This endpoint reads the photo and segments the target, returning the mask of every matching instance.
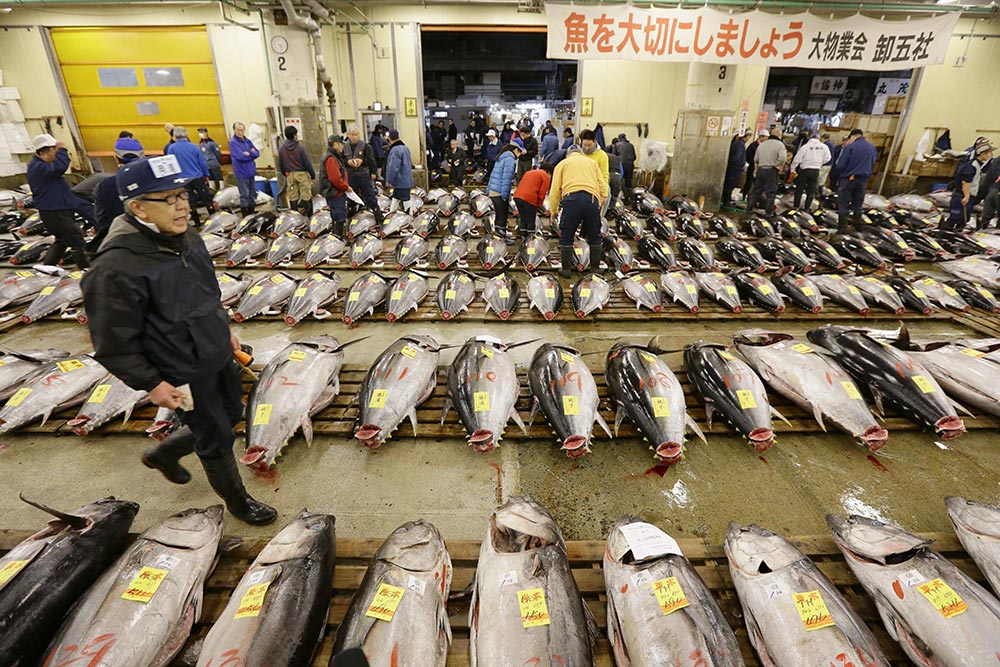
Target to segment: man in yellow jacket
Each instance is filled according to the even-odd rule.
[[[603,178],[597,163],[587,157],[579,146],[574,144],[568,149],[566,159],[560,162],[553,173],[549,197],[550,209],[554,214],[561,209],[560,228],[560,262],[559,275],[564,278],[572,278],[571,268],[575,261],[573,246],[576,231],[582,222],[583,233],[590,247],[590,267],[592,272],[600,274],[600,263],[603,252],[603,241],[601,233],[601,207],[607,199],[609,193],[607,180]]]

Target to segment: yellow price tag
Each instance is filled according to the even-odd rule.
[[[861,294],[860,290],[856,287],[852,285],[848,287],[848,291],[853,294],[857,295]]]
[[[653,410],[655,418],[665,418],[671,416],[668,399],[664,397],[653,397],[652,402]]]
[[[370,604],[366,612],[366,616],[385,621],[391,622],[405,592],[405,589],[387,584],[381,583],[376,591]]]
[[[970,348],[962,349],[960,353],[973,358],[981,358],[986,356],[986,353]]]
[[[32,271],[17,271],[16,276],[25,278],[30,277],[32,277],[36,274]]]
[[[741,409],[754,409],[758,407],[752,391],[748,390],[737,390],[736,392],[740,405]]]
[[[271,247],[270,250],[273,252],[279,251],[281,247],[280,246],[276,241]]]
[[[474,397],[474,412],[488,412],[490,409],[490,398],[488,392],[474,392],[473,399]]]
[[[410,249],[406,247],[404,247],[400,249],[400,253],[403,257],[404,256],[408,255],[410,253]]]
[[[50,295],[55,291],[56,287],[57,286],[48,286],[44,288],[43,288],[40,293],[41,296],[46,296]]]
[[[403,292],[402,290],[393,290],[391,294],[391,296],[390,300],[399,300],[402,298]]]
[[[797,343],[790,348],[802,354],[807,354],[813,352],[813,348],[803,343]]]
[[[655,292],[658,290],[657,289],[656,285],[651,282],[647,282],[646,284],[645,282],[645,289],[649,292]]]
[[[222,283],[228,283],[233,281],[233,280],[230,276],[226,274],[223,274],[219,276],[219,282]]]
[[[77,359],[72,359],[56,363],[57,368],[62,372],[66,373],[85,368],[85,364]]]
[[[665,616],[678,610],[689,606],[688,600],[676,577],[669,577],[651,583],[655,596]]]
[[[481,346],[481,351],[484,356],[488,358],[493,358],[494,354],[493,350],[485,346]]]
[[[836,625],[819,591],[815,590],[802,593],[793,593],[793,601],[806,631],[812,631]]]
[[[563,401],[564,415],[570,416],[579,415],[579,397],[574,395],[563,396]]]
[[[576,249],[575,247],[575,254],[577,255],[581,255],[581,257],[583,252],[582,248],[577,247]]]
[[[640,352],[640,356],[649,363],[656,363],[657,357],[651,354],[644,352]]]
[[[0,589],[31,561],[25,560],[21,560],[19,561],[11,561],[4,565],[4,567],[0,569]]]
[[[566,352],[560,352],[560,356],[562,360],[566,363],[574,363],[576,357]]]
[[[416,349],[408,345],[404,345],[400,352],[404,356],[411,359],[415,357],[417,352]]]
[[[550,623],[550,618],[545,598],[544,590],[540,588],[518,591],[517,593],[522,623],[522,627],[526,628],[549,625]]]
[[[536,254],[536,249],[532,247],[530,247],[526,249],[526,254],[530,256]]]
[[[810,297],[815,296],[815,291],[810,287],[806,286],[802,288],[802,292],[804,296],[806,296]]]
[[[360,297],[360,293],[358,292],[351,292],[348,297],[348,302],[355,302],[359,301]]]
[[[928,286],[935,286],[938,284],[935,280],[928,278],[921,281],[920,282],[925,285]]]
[[[931,393],[935,392],[935,388],[925,376],[921,375],[915,375],[910,378],[918,387],[924,393]]]
[[[899,248],[905,249],[908,247],[906,243],[902,241],[897,241],[896,243]]]
[[[498,290],[498,294],[500,298],[505,298],[505,299],[510,297],[510,290],[507,288],[499,288]]]
[[[87,401],[89,403],[103,403],[110,390],[111,386],[110,384],[102,384],[95,387]]]
[[[442,247],[442,253],[445,254],[449,253],[451,250],[451,246],[450,246],[447,245]]]
[[[699,246],[698,249],[700,253],[707,256],[708,254],[708,249],[705,247]]]
[[[913,288],[912,293],[918,298],[926,298],[926,294],[921,290],[917,288]]]
[[[147,567],[144,566],[135,576],[121,597],[123,599],[146,603],[150,601],[165,578],[169,574],[169,570]]]
[[[591,296],[591,289],[589,288],[581,288],[579,293],[582,298],[586,298]]]
[[[486,254],[491,255],[495,254],[495,250],[492,246],[488,246],[485,250]]]
[[[883,283],[882,287],[885,291],[891,294],[895,294],[895,290],[889,285]]]
[[[8,406],[15,407],[19,406],[32,392],[31,388],[22,387],[15,392],[10,398],[7,403]]]
[[[727,293],[731,295],[736,295],[737,291],[736,287],[731,285],[727,285],[726,288]]]
[[[685,285],[685,286],[688,293],[693,295],[697,293],[697,289],[696,286],[689,284]]]
[[[445,298],[448,299],[452,299],[456,298],[456,290],[451,289],[447,289],[445,292]]]
[[[234,616],[234,619],[246,618],[259,616],[262,608],[264,597],[271,582],[265,582],[258,585],[250,586],[242,597],[238,608]]]
[[[369,403],[369,408],[384,408],[388,392],[386,389],[375,389],[372,393]]]
[[[862,397],[858,389],[854,383],[850,381],[842,381],[841,384],[849,398],[856,400],[861,400]]]
[[[995,299],[995,298],[992,292],[984,288],[979,288],[978,291],[982,296],[988,299]]]
[[[307,356],[307,352],[303,350],[294,350],[289,353],[288,360],[298,362],[305,360]]]
[[[281,274],[276,274],[270,278],[271,282],[272,282],[276,284],[280,284],[284,282],[285,280],[284,276],[280,275]]]
[[[968,609],[967,605],[957,593],[939,577],[918,586],[919,591],[946,619],[963,613]]]
[[[944,291],[951,296],[957,296],[958,294],[957,290],[949,286],[944,286]]]
[[[459,275],[458,278],[459,282],[465,283],[469,283],[469,278],[464,275]]]
[[[795,247],[794,247],[790,249],[793,254],[798,255],[802,255],[803,253],[799,248]]]
[[[544,294],[546,298],[555,298],[555,290],[552,288],[547,288],[544,290]]]
[[[320,247],[319,244],[314,244],[310,246],[309,252],[315,252],[319,251]]]
[[[876,250],[873,246],[869,245],[864,245],[865,250],[869,252],[874,253],[877,251]]]
[[[761,293],[765,295],[767,295],[771,294],[773,290],[772,290],[770,286],[766,284],[761,284],[759,287]]]
[[[256,295],[260,293],[263,289],[263,286],[259,285],[255,285],[248,290],[248,294],[252,295]]]
[[[724,359],[730,361],[734,361],[737,359],[727,352],[723,350],[719,350],[718,355]]]
[[[293,294],[294,297],[302,297],[306,295],[307,290],[308,289],[304,287],[300,287],[295,290]]]
[[[269,422],[272,410],[272,404],[259,404],[255,409],[253,422],[252,423],[253,426],[260,426],[269,424]]]

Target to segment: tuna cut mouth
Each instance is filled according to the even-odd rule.
[[[814,314],[817,314],[821,312],[822,308],[822,306],[816,305],[811,308],[811,312]]]
[[[297,324],[298,320],[295,318],[291,316],[285,316],[284,320],[287,326],[294,326]]]
[[[888,430],[882,427],[876,425],[868,428],[861,436],[861,441],[871,452],[875,452],[884,447],[887,442],[889,435]]]
[[[452,313],[448,311],[441,311],[441,316],[443,320],[448,320],[452,319]]]
[[[683,456],[683,449],[680,443],[672,441],[661,443],[656,447],[655,454],[663,463],[672,464],[679,462]]]
[[[584,456],[589,452],[588,441],[587,437],[579,435],[573,435],[566,438],[563,443],[562,449],[566,451],[567,458],[580,458]]]
[[[85,426],[91,421],[91,417],[84,416],[82,417],[78,417],[67,421],[67,424],[76,435],[83,436],[87,435],[91,430]]]
[[[658,313],[662,312],[662,306],[663,305],[657,304],[652,307],[652,312],[654,312]]]
[[[870,313],[870,309],[866,307],[867,308],[863,308],[858,311],[860,315],[865,316],[866,316]]]
[[[32,320],[29,316],[23,315],[20,318],[23,324],[29,324],[33,321]]]
[[[552,311],[546,311],[544,314],[544,318],[549,321],[553,320],[555,317],[555,313]]]
[[[255,445],[248,448],[243,456],[238,460],[242,463],[256,470],[263,471],[269,467],[265,456],[268,450],[264,447]]]
[[[966,430],[963,420],[956,416],[946,416],[935,422],[935,427],[945,441],[956,438],[962,435]]]
[[[226,263],[225,263],[228,268],[235,266],[235,264],[234,262],[230,260],[226,260]]]
[[[238,323],[239,323],[243,322],[246,318],[245,317],[242,313],[237,312],[233,314],[233,320]]]
[[[353,323],[353,318],[349,316],[345,315],[346,316],[343,316],[342,320],[344,324],[349,326]]]
[[[377,448],[381,443],[382,428],[373,424],[364,424],[354,433],[354,437],[362,444],[370,448]]]
[[[395,322],[397,319],[397,315],[394,313],[387,313],[386,316],[386,320],[390,322]]]
[[[774,442],[773,433],[771,429],[762,428],[752,429],[748,436],[756,451],[760,453],[768,451],[772,446]]]
[[[446,269],[448,265],[444,262],[439,262],[438,264],[438,268],[442,270]]]
[[[492,431],[484,429],[478,429],[469,436],[469,443],[477,453],[487,453],[491,451],[495,448],[494,434]]]
[[[732,311],[733,313],[738,314],[742,313],[743,309],[742,306],[733,306]]]
[[[576,309],[575,314],[577,318],[584,318],[586,315],[585,311],[581,310],[577,310]]]
[[[905,312],[905,308],[897,308],[899,309],[895,309],[894,314],[897,315],[901,315]]]
[[[503,320],[505,320],[509,319],[510,315],[511,314],[509,310],[503,310],[498,313],[500,318]]]
[[[699,312],[700,308],[697,306],[691,306],[689,309],[691,314],[696,314]]]

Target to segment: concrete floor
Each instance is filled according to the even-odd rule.
[[[568,540],[604,540],[612,523],[623,514],[642,515],[678,537],[701,537],[719,544],[729,521],[756,522],[787,535],[825,534],[824,514],[852,512],[886,519],[914,531],[950,531],[942,498],[953,493],[988,502],[1000,501],[1000,449],[995,433],[977,430],[945,445],[928,432],[895,432],[877,459],[839,433],[780,436],[774,448],[761,457],[719,423],[708,434],[709,444],[691,441],[685,462],[666,471],[654,469],[650,452],[636,440],[611,441],[599,436],[591,454],[579,461],[568,460],[553,443],[518,442],[516,426],[510,426],[500,450],[480,456],[456,439],[441,441],[411,437],[408,425],[379,450],[369,450],[348,439],[318,436],[310,449],[299,437],[292,441],[272,474],[263,477],[244,472],[250,492],[280,509],[279,527],[303,508],[336,514],[339,535],[346,537],[382,537],[406,520],[423,517],[434,522],[448,539],[480,539],[494,505],[514,493],[528,493],[550,507]],[[134,500],[143,505],[134,527],[138,531],[176,510],[217,501],[199,470],[187,486],[174,486],[139,463],[140,452],[152,442],[144,437],[116,435],[81,438],[13,434],[0,447],[0,529],[36,530],[47,518],[16,499],[19,493],[66,510],[107,494]],[[697,338],[724,341],[742,322],[575,324],[466,323],[366,323],[350,332],[334,319],[324,322],[308,321],[291,330],[279,322],[252,322],[236,326],[237,335],[254,346],[258,361],[264,362],[290,340],[330,332],[343,341],[367,335],[372,337],[352,348],[347,363],[369,365],[394,338],[405,333],[431,333],[443,344],[459,345],[471,336],[488,333],[512,342],[534,338],[572,343],[583,351],[605,351],[620,337],[641,341],[660,334],[676,349]],[[7,332],[0,341],[6,348],[56,347],[76,353],[90,350],[86,330],[74,322],[44,322]],[[929,321],[911,325],[915,337],[946,338],[961,330],[948,323]],[[229,519],[226,528],[230,534],[272,535],[278,527],[252,528]],[[773,327],[795,334],[805,333],[806,323],[776,321]],[[529,362],[534,345],[511,351],[520,366]],[[449,363],[457,350],[442,351],[441,363]],[[604,357],[594,356],[591,366],[601,366]]]

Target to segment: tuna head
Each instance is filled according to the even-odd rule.
[[[218,539],[221,534],[224,514],[222,505],[213,505],[203,509],[191,508],[172,515],[144,532],[142,538],[166,545],[188,548],[193,550],[201,548]]]
[[[324,542],[328,539],[332,544],[335,534],[335,517],[328,514],[310,513],[304,509],[295,519],[280,530],[268,543],[256,558],[256,565],[268,565],[293,559],[306,557],[310,554],[325,549]]]
[[[894,526],[864,516],[854,515],[843,517],[831,514],[826,516],[826,520],[838,545],[845,553],[858,559],[872,561],[885,565],[902,563],[910,559],[920,550],[931,544],[933,540],[925,540]]]
[[[750,577],[767,574],[781,570],[804,558],[803,554],[782,537],[755,524],[744,526],[732,521],[729,525],[724,546],[731,567]]]
[[[513,496],[496,510],[490,521],[489,536],[492,546],[499,553],[515,553],[544,547],[551,544],[564,545],[562,536],[554,520],[545,507],[528,496]]]
[[[783,333],[769,331],[761,329],[748,329],[741,330],[733,334],[733,339],[737,344],[756,346],[767,346],[785,340],[792,340],[793,336]]]
[[[404,570],[414,572],[426,572],[434,570],[440,561],[445,548],[444,541],[439,531],[433,524],[421,519],[416,521],[404,523],[393,531],[381,545],[375,556],[377,560],[390,563]]]
[[[960,497],[950,496],[945,498],[945,502],[950,519],[958,528],[990,540],[1000,539],[1000,508],[992,505],[971,501]]]

